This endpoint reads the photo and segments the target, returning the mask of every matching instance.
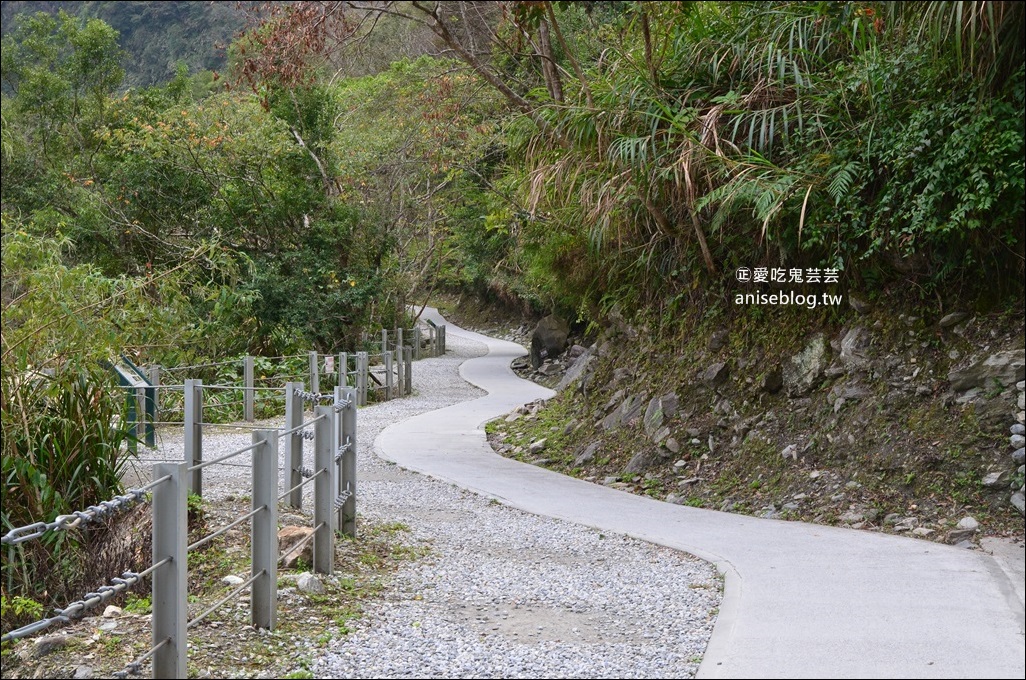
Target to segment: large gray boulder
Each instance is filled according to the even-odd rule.
[[[1013,350],[993,354],[962,369],[950,371],[948,378],[953,389],[957,391],[965,391],[976,387],[991,388],[996,383],[1006,387],[1012,385],[1026,377],[1026,350]]]
[[[639,452],[634,455],[627,464],[624,469],[624,474],[639,474],[664,463],[666,459],[662,453],[657,449],[647,449]]]
[[[651,437],[660,431],[666,419],[674,416],[677,412],[679,405],[679,399],[676,393],[671,392],[659,397],[653,398],[649,403],[645,413],[643,424],[646,433]]]
[[[641,415],[648,395],[646,393],[639,395],[630,395],[621,403],[610,412],[599,424],[599,430],[608,431],[614,430],[623,425],[629,424]]]
[[[867,352],[872,339],[870,332],[862,326],[856,326],[847,332],[840,341],[840,360],[847,367],[863,367],[868,361]]]
[[[716,362],[708,367],[701,375],[700,380],[709,387],[714,389],[724,384],[729,379],[729,367],[726,362]]]
[[[315,531],[312,527],[284,526],[279,530],[278,536],[280,555],[279,562],[284,569],[294,569],[300,561],[311,564],[313,560],[312,549],[312,541],[303,542]]]
[[[566,321],[556,315],[549,315],[540,320],[532,335],[530,354],[532,366],[537,369],[546,358],[554,358],[562,353],[567,343],[569,328]]]
[[[555,389],[558,393],[579,382],[579,387],[582,391],[586,390],[591,376],[594,371],[594,367],[595,353],[593,348],[587,348],[574,361],[573,365],[569,368]]]
[[[786,362],[783,368],[783,381],[789,395],[794,396],[802,396],[809,393],[822,376],[829,363],[829,346],[825,337],[821,334],[816,334],[807,344],[805,348]]]
[[[595,459],[596,455],[600,449],[600,442],[592,442],[575,458],[574,465],[577,466],[581,466],[590,463]]]

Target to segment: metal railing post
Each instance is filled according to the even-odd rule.
[[[245,389],[244,396],[244,420],[252,423],[255,419],[255,392],[254,387],[255,383],[254,376],[254,357],[248,355],[244,357],[244,385]]]
[[[348,386],[348,352],[340,352],[338,358],[338,378],[337,385],[343,387]]]
[[[146,441],[147,423],[146,415],[148,410],[147,408],[146,389],[141,387],[134,388],[134,395],[136,407],[135,409],[137,418],[136,417],[135,434],[139,440]]]
[[[414,328],[414,333],[413,354],[415,360],[420,360],[420,356],[422,341],[422,333],[421,328],[418,326]]]
[[[203,398],[202,380],[196,379],[186,379],[184,390],[185,394],[184,413],[184,459],[188,466],[192,467],[202,462],[202,438]],[[202,469],[193,469],[189,483],[189,491],[198,496],[202,496]]]
[[[146,445],[152,448],[156,448],[157,444],[157,436],[153,425],[157,420],[157,383],[154,383],[154,377],[160,382],[160,368],[155,369],[151,367],[149,371],[148,380],[151,386],[143,389],[144,412],[146,413]]]
[[[316,351],[309,351],[309,358],[310,384],[310,391],[316,394],[319,393],[319,371],[318,360],[319,356]]]
[[[160,463],[153,466],[154,479],[170,476],[168,480],[154,487],[152,498],[152,557],[155,564],[166,559],[171,560],[155,570],[152,576],[152,615],[151,620],[153,646],[168,641],[154,653],[152,665],[154,678],[185,678],[187,673],[187,538],[188,534],[187,519],[188,472],[186,463]]]
[[[383,353],[385,384],[385,401],[393,399],[393,381],[394,377],[393,370],[393,359],[392,352],[387,351]]]
[[[444,356],[446,352],[446,325],[442,324],[439,328],[440,336],[440,355]]]
[[[252,450],[252,510],[264,509],[252,517],[251,542],[252,569],[251,574],[255,579],[251,587],[251,623],[254,627],[274,630],[276,623],[277,589],[278,529],[277,488],[278,432],[274,430],[254,430],[252,434],[252,443],[261,445]]]
[[[403,361],[404,357],[403,348],[398,344],[394,353],[395,357],[396,379],[395,392],[395,396],[400,397],[404,397],[404,374]]]
[[[405,381],[405,394],[410,395],[412,394],[412,349],[408,347],[403,349],[404,357]]]
[[[381,350],[383,354],[388,351],[388,330],[383,328],[381,331]]]
[[[346,388],[341,391],[341,399],[349,402],[348,406],[341,411],[341,445],[346,447],[343,451],[341,459],[339,486],[341,492],[349,491],[349,495],[339,510],[338,519],[338,526],[343,535],[351,537],[356,537],[356,508],[357,474],[356,462],[357,450],[357,426],[356,389]]]
[[[161,380],[161,372],[159,364],[153,364],[148,367],[148,378],[151,385],[155,387],[159,387]]]
[[[357,355],[357,387],[359,395],[359,406],[366,406],[367,402],[369,359],[367,352],[359,352]]]
[[[128,428],[127,449],[133,455],[137,454],[139,426],[138,401],[135,389],[125,385],[125,399],[126,411],[125,418]]]
[[[343,387],[335,387],[333,394],[333,403],[336,407],[332,414],[332,445],[334,470],[333,475],[334,484],[332,492],[336,500],[341,492],[342,484],[342,465],[341,446],[343,439],[343,425],[341,411],[336,408],[342,398]],[[332,514],[332,529],[337,532],[341,525],[341,507],[336,501],[333,506],[338,512]]]
[[[437,346],[437,334],[436,329],[433,325],[428,327],[429,335],[429,344],[431,355],[437,357],[438,355]]]
[[[294,488],[302,482],[302,473],[304,440],[301,431],[297,431],[287,436],[285,443],[285,463],[283,473],[286,488],[291,490],[288,501],[290,507],[301,510],[303,490]],[[285,388],[285,400],[286,408],[284,430],[290,430],[303,424],[304,410],[302,395],[295,392],[303,389],[303,382],[287,382]]]
[[[316,406],[315,417],[323,417],[314,424],[314,463],[315,471],[318,475],[314,482],[314,524],[315,530],[313,542],[313,568],[316,573],[333,574],[334,549],[334,533],[332,527],[332,507],[334,500],[333,491],[336,486],[334,475],[335,468],[332,447],[332,424],[333,408],[326,406]]]
[[[148,368],[148,379],[151,387],[145,389],[146,397],[146,415],[147,419],[145,440],[148,447],[155,448],[156,444],[155,439],[155,428],[154,423],[159,420],[158,414],[159,410],[159,395],[160,373],[159,365],[153,365]]]

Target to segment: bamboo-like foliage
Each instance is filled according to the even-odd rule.
[[[128,459],[121,447],[129,435],[123,412],[124,400],[109,374],[95,365],[78,368],[69,365],[53,376],[42,373],[5,371],[2,380],[2,465],[4,481],[2,519],[3,531],[84,509],[121,492],[121,472]],[[3,592],[38,597],[45,593],[59,599],[67,588],[73,588],[79,575],[74,569],[75,560],[71,557],[84,538],[80,533],[52,532],[39,540],[3,549]]]
[[[1022,131],[1014,129],[1015,106],[1021,110],[1022,48],[1023,11],[1016,3],[690,3],[669,7],[637,2],[605,28],[602,50],[576,56],[586,66],[588,87],[575,92],[569,79],[561,106],[545,105],[540,113],[546,123],[522,149],[527,166],[524,188],[532,214],[543,223],[532,254],[551,248],[549,261],[560,267],[552,278],[569,276],[568,302],[661,298],[674,291],[674,274],[708,272],[761,260],[822,263],[843,268],[848,258],[877,258],[881,264],[931,249],[950,250],[957,241],[989,253],[1021,224],[1023,208],[1012,199],[1022,183],[1022,164],[1011,161],[1022,146]],[[945,163],[972,167],[978,179],[964,181],[941,169]],[[977,141],[955,144],[949,131],[961,127]],[[921,275],[941,278],[954,270],[941,268]],[[907,164],[908,153],[922,156],[916,164]],[[939,173],[949,187],[928,178]],[[1013,252],[1023,244],[1012,235]]]
[[[1026,7],[1022,2],[983,0],[944,0],[935,2],[884,2],[886,19],[913,33],[917,40],[927,43],[939,59],[950,58],[958,72],[970,73],[987,87],[991,88],[1011,76],[1021,62],[1026,40],[1022,29]]]

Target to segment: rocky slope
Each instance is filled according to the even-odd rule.
[[[697,320],[688,332],[667,333],[617,316],[592,344],[569,337],[561,354],[519,361],[514,367],[537,380],[558,385],[561,394],[547,403],[532,404],[489,426],[492,443],[498,452],[590,480],[678,503],[785,519],[795,519],[899,533],[971,546],[983,534],[1023,536],[1024,339],[1022,309],[999,315],[948,314],[912,315],[855,300],[842,318],[803,319],[795,312],[753,322],[750,314],[711,325]]]

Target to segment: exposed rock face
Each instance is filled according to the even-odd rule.
[[[295,568],[300,559],[304,560],[307,564],[313,563],[312,548],[313,541],[308,541],[304,547],[298,547],[301,542],[315,531],[312,527],[286,526],[278,531],[279,548],[281,552],[280,565],[286,569]]]
[[[569,327],[565,320],[555,315],[549,315],[540,320],[532,335],[530,355],[532,366],[537,369],[546,358],[554,358],[563,352],[569,333]]]
[[[780,366],[775,366],[764,375],[761,384],[761,388],[765,391],[771,394],[775,394],[781,390],[783,386],[783,374]]]
[[[841,340],[840,345],[840,360],[845,366],[852,367],[860,367],[865,365],[868,361],[866,353],[871,341],[871,336],[868,330],[861,326],[856,326],[847,332]]]
[[[710,351],[718,351],[726,345],[729,337],[728,331],[724,329],[719,329],[712,333],[709,340],[708,345]]]
[[[71,636],[60,634],[54,634],[34,639],[29,658],[40,658],[65,647],[71,642]]]
[[[808,394],[822,376],[829,363],[829,350],[827,341],[822,334],[815,334],[803,350],[791,358],[785,365],[783,371],[783,380],[788,392],[792,396],[802,396]]]
[[[979,523],[973,517],[967,516],[959,521],[955,529],[948,533],[946,540],[949,544],[957,544],[962,541],[970,539],[979,530]]]
[[[597,453],[600,447],[599,442],[592,442],[577,456],[574,463],[577,467],[588,463],[595,459]]]
[[[1013,494],[1010,499],[1010,503],[1022,514],[1026,515],[1026,498],[1021,490]]]
[[[1023,513],[1026,379],[1020,327],[1003,318],[996,322],[959,313],[924,317],[864,309],[862,318],[849,309],[839,330],[835,322],[812,322],[779,335],[745,337],[730,328],[695,328],[663,341],[646,323],[634,331],[611,324],[588,351],[568,343],[557,357],[548,356],[541,365],[559,362],[569,369],[563,383],[574,388],[559,398],[575,401],[567,419],[541,429],[520,423],[511,435],[499,431],[499,451],[515,435],[517,457],[537,438],[563,430],[536,464],[547,462],[590,481],[689,504],[722,505],[775,516],[785,511],[808,522],[841,520],[857,529],[872,525],[886,531],[971,546],[981,532],[970,519],[934,502],[905,504],[897,514],[888,502],[878,513],[871,505],[892,486],[917,500],[926,489],[932,498],[943,494],[920,473],[933,473],[950,440],[981,455],[956,461],[936,483],[953,489],[972,478],[991,513],[988,523]],[[999,452],[993,433],[1011,426],[1006,449]]]
[[[848,301],[852,308],[858,313],[864,315],[872,311],[871,305],[854,295],[849,295]]]
[[[649,436],[653,436],[660,430],[666,419],[675,415],[679,405],[679,401],[678,396],[674,393],[669,393],[659,397],[653,398],[649,403],[645,413],[643,424],[646,432]]]
[[[627,396],[618,406],[614,406],[622,396],[622,392],[618,391],[613,400],[607,405],[607,409],[614,409],[602,420],[601,429],[607,431],[613,430],[621,425],[630,423],[641,415],[641,412],[647,398],[647,394]]]
[[[578,382],[580,390],[586,390],[592,373],[594,369],[595,352],[594,348],[588,348],[579,353],[574,359],[574,363],[565,374],[555,389],[559,392]],[[574,352],[580,345],[576,345],[571,351],[571,356],[573,356]]]
[[[664,457],[656,448],[639,452],[632,457],[624,469],[624,472],[628,474],[637,474],[642,473],[651,468],[664,462]]]
[[[968,316],[968,314],[964,312],[955,312],[945,315],[939,322],[939,326],[942,328],[949,328],[955,326],[965,320]]]
[[[725,383],[729,376],[729,368],[725,362],[716,362],[707,368],[702,374],[701,378],[702,382],[712,388],[717,387]]]
[[[983,360],[972,364],[964,369],[951,371],[948,377],[952,388],[957,391],[964,391],[976,387],[992,387],[995,382],[1006,387],[1024,379],[1026,375],[1026,350],[1013,350],[992,354]]]
[[[630,423],[640,416],[647,394],[630,396],[626,399],[621,407],[622,419],[622,423]]]
[[[539,373],[544,376],[551,376],[559,374],[563,369],[562,365],[558,362],[553,362],[546,359],[538,369]]]

